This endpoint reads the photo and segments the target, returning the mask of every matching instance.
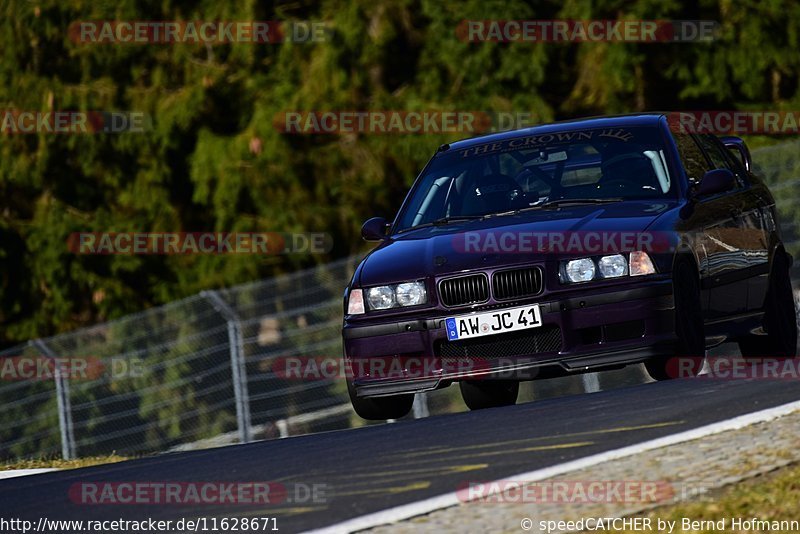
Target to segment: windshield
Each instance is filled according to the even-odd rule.
[[[543,208],[553,204],[665,198],[673,195],[673,185],[666,161],[662,137],[657,127],[634,127],[579,130],[516,137],[437,154],[403,207],[395,232],[419,226],[514,212],[519,210]]]

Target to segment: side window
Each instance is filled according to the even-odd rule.
[[[728,163],[725,159],[725,157],[720,147],[711,139],[706,135],[698,135],[697,138],[699,143],[712,162],[715,168],[729,168]]]
[[[523,170],[523,166],[514,158],[507,154],[500,154],[498,160],[501,173],[515,178]]]
[[[699,183],[706,171],[711,170],[708,161],[693,138],[688,134],[673,134],[685,170],[692,184]]]
[[[565,170],[562,175],[561,182],[562,187],[566,187],[595,184],[599,182],[603,177],[600,165],[597,166],[571,169],[572,170]]]
[[[713,163],[716,168],[725,168],[732,171],[736,177],[739,186],[744,186],[742,169],[733,162],[729,152],[716,138],[709,134],[697,135],[699,143],[702,147]]]
[[[539,198],[549,196],[552,188],[550,182],[546,180],[547,175],[543,170],[536,173],[531,169],[524,169],[518,177],[524,192],[531,195],[536,194]]]

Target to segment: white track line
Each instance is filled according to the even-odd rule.
[[[747,414],[686,431],[622,448],[601,453],[553,466],[506,477],[517,482],[535,482],[609,461],[676,444],[772,420],[800,410],[800,400],[787,404]],[[436,510],[457,505],[464,502],[458,499],[455,487],[452,492],[412,503],[358,517],[323,528],[311,531],[313,534],[353,532],[391,523],[426,514]]]
[[[22,469],[16,470],[0,471],[0,479],[4,479],[20,477],[39,474],[59,470],[55,468],[36,468],[34,469]]]

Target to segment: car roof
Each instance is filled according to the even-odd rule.
[[[484,135],[454,142],[442,147],[448,149],[461,149],[477,145],[521,137],[581,129],[612,128],[650,126],[656,126],[661,118],[665,116],[664,113],[644,113],[610,116],[604,116],[575,119],[553,122],[526,128]]]

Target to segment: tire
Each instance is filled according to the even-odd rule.
[[[742,355],[746,358],[764,357],[779,358],[793,358],[797,356],[797,315],[789,271],[791,264],[790,258],[782,248],[776,251],[769,278],[769,283],[765,300],[763,325],[766,335],[752,335],[739,340],[739,347]]]
[[[658,381],[697,376],[702,369],[705,361],[705,338],[700,293],[699,279],[695,265],[690,259],[678,259],[673,274],[673,292],[675,303],[675,328],[676,338],[675,353],[673,358],[656,358],[646,361],[644,365],[648,373],[653,379]]]
[[[470,410],[476,410],[513,405],[516,403],[519,391],[519,382],[511,380],[487,380],[485,381],[461,381],[459,385],[463,400]]]
[[[369,420],[377,420],[398,419],[407,415],[413,406],[414,394],[408,394],[380,397],[358,397],[353,384],[348,378],[347,383],[347,387],[350,400],[355,412],[364,419]]]

